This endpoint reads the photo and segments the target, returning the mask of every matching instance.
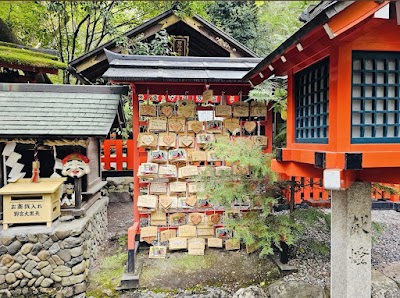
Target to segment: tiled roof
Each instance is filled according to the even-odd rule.
[[[156,56],[124,55],[118,54],[105,50],[110,65],[108,70],[104,73],[103,77],[114,80],[129,81],[171,81],[176,82],[180,81],[185,82],[242,82],[241,78],[250,70],[260,62],[261,58],[246,58],[192,57],[170,56]]]
[[[0,84],[0,136],[6,137],[29,136],[57,136],[66,137],[107,136],[116,116],[121,94],[127,93],[127,89],[123,87],[99,86],[44,85],[40,84]]]

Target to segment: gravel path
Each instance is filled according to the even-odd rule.
[[[294,280],[301,280],[321,287],[329,286],[330,272],[330,254],[329,250],[326,251],[318,245],[311,247],[307,243],[311,240],[316,240],[321,242],[327,246],[325,248],[330,247],[330,233],[328,229],[322,225],[315,225],[307,230],[304,238],[299,243],[294,258],[289,261],[289,264],[296,266],[299,272],[283,277],[285,281]],[[374,238],[372,246],[372,265],[375,267],[381,267],[387,264],[400,261],[400,255],[399,251],[400,243],[400,238],[397,233],[400,229],[400,213],[390,210],[372,210],[372,222],[377,224],[382,229],[381,233],[377,233],[374,229],[372,233]],[[324,253],[316,253],[316,249]],[[325,211],[330,213],[330,210]]]

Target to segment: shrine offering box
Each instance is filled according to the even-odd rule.
[[[39,183],[31,183],[29,179],[21,179],[14,183],[9,184],[0,189],[0,194],[3,195],[3,205],[4,209],[3,228],[4,230],[8,229],[8,224],[23,223],[32,223],[47,222],[47,227],[51,227],[52,221],[60,216],[60,199],[63,182],[67,179],[63,178],[40,178]]]

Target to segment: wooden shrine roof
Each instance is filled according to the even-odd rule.
[[[189,56],[208,57],[232,57],[236,58],[243,57],[258,57],[255,53],[239,42],[215,26],[199,16],[185,17],[180,17],[175,14],[173,10],[169,10],[123,34],[128,38],[140,38],[141,41],[151,41],[159,30],[165,29],[170,36],[189,36]],[[108,62],[104,52],[105,48],[116,53],[121,53],[122,49],[118,47],[115,40],[111,40],[95,49],[69,62],[68,71],[83,82],[85,84],[92,83],[102,76],[104,72],[108,69]]]
[[[72,137],[107,136],[115,120],[120,103],[122,94],[127,94],[128,88],[117,86],[90,86],[34,84],[14,84],[0,83],[0,137],[38,137],[42,136],[65,137]]]
[[[127,82],[141,82],[145,81],[164,82],[189,82],[212,83],[245,83],[241,78],[262,60],[259,58],[236,58],[206,57],[159,56],[125,55],[118,54],[105,50],[110,66],[103,76],[108,79]]]
[[[0,66],[24,70],[42,72],[44,73],[57,71],[60,69],[66,69],[66,64],[59,61],[57,56],[52,54],[54,51],[45,52],[41,50],[5,42],[0,42]]]

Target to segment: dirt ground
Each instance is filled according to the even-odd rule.
[[[148,259],[148,248],[144,247],[139,250],[136,261],[143,264],[140,279],[140,289],[145,289],[164,292],[188,289],[200,290],[204,287],[228,287],[231,291],[251,284],[267,283],[278,278],[279,272],[269,258],[260,259],[256,253],[250,255],[246,254],[245,249],[238,251],[226,251],[222,249],[206,249],[205,256],[189,256],[186,251],[168,253],[166,259]],[[102,265],[103,260],[126,251],[125,243],[121,241],[132,223],[132,202],[116,203],[111,202],[108,207],[108,238],[102,246],[98,257],[91,271],[94,276],[103,270]],[[114,297],[135,297],[135,291],[125,291],[123,292],[115,292],[111,295],[104,295]],[[104,289],[102,293],[107,293],[108,289]]]

